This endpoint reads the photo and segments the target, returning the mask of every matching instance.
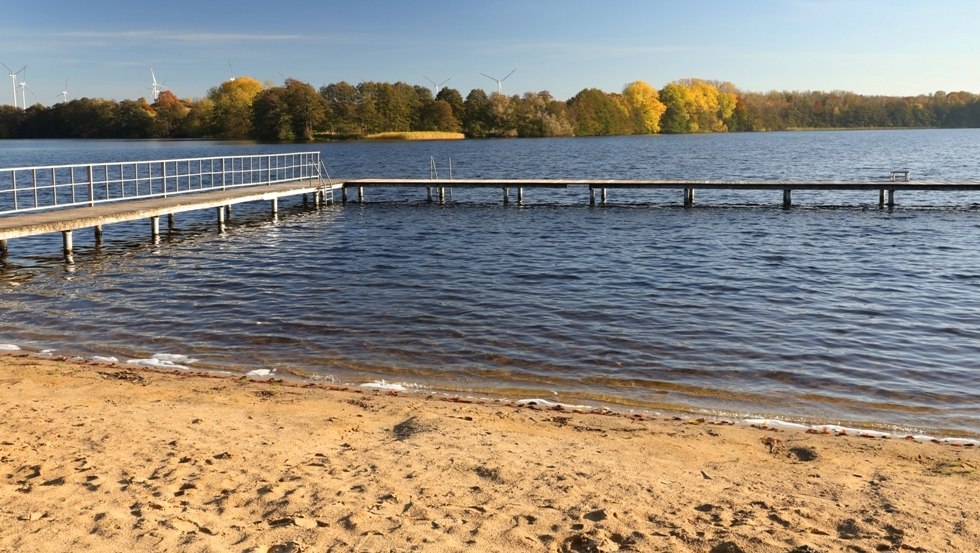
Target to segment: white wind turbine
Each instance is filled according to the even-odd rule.
[[[165,86],[157,82],[154,71],[152,67],[150,67],[150,71],[152,80],[152,84],[151,88],[153,101],[157,101],[159,94],[163,91],[168,89]]]
[[[66,78],[65,87],[58,95],[62,97],[62,103],[67,103],[68,93],[68,82]]]
[[[9,66],[7,66],[4,62],[3,66],[7,69],[12,82],[13,100],[13,104],[15,108],[18,107],[17,100],[17,76],[26,70],[26,65],[17,71],[13,71]],[[23,107],[26,108],[26,103]]]
[[[482,73],[480,74],[496,82],[498,87],[498,93],[502,94],[502,83],[516,71],[516,67],[502,79],[498,79],[489,75]]]
[[[22,73],[21,75],[22,79],[19,84],[21,91],[22,105],[22,109],[26,109],[26,92],[27,88],[26,81],[26,66],[22,69]]]
[[[450,79],[451,81],[451,77],[437,84],[426,76],[422,76],[433,85],[433,90],[434,96],[437,96],[439,92]]]

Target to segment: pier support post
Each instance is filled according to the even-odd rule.
[[[432,203],[433,199],[432,187],[428,187],[426,188],[427,194],[427,201],[428,203]]]
[[[890,189],[889,191],[888,189],[888,196],[887,205],[890,209],[891,208],[895,207],[895,191],[894,189]]]
[[[880,188],[879,193],[879,201],[878,203],[879,209],[883,208],[885,203],[885,190]]]
[[[223,230],[225,226],[225,206],[220,206],[216,209],[217,215],[217,219],[219,230]]]
[[[783,208],[788,209],[792,207],[791,189],[783,189]]]
[[[693,207],[694,203],[694,188],[685,188],[684,191],[683,203],[684,207],[688,208]]]
[[[159,238],[160,233],[159,228],[159,216],[150,216],[151,237],[155,243]]]
[[[348,200],[347,187],[345,186],[341,188],[342,194],[342,203],[345,204],[349,201]]]
[[[62,231],[63,237],[63,251],[66,256],[70,256],[73,251],[73,235],[71,230]]]
[[[364,188],[362,187],[358,187],[357,192],[357,199],[358,203],[363,203],[364,201]]]
[[[225,206],[226,216],[229,220],[231,218],[232,214],[232,208],[231,204]]]
[[[99,246],[103,244],[103,225],[95,225],[93,228],[95,244]]]
[[[601,206],[602,205],[606,205],[607,201],[607,189],[605,188],[601,188],[600,195]]]
[[[438,190],[438,200],[440,204],[441,204],[445,203],[446,195],[446,189],[443,187],[439,187]]]
[[[519,187],[517,191],[517,199],[519,207],[524,205],[524,191],[523,187]]]
[[[273,198],[270,200],[270,204],[271,214],[274,216],[278,214],[278,198]]]
[[[590,186],[589,190],[590,198],[590,206],[594,206],[596,204],[595,189]]]
[[[313,193],[313,204],[315,209],[319,209],[321,205],[321,199],[319,191],[317,191]]]
[[[0,259],[6,258],[9,254],[8,245],[8,241],[5,239],[0,239]]]
[[[175,229],[175,214],[171,213],[169,214],[168,215],[168,229],[171,230]]]
[[[508,206],[509,202],[509,190],[508,188],[504,188],[502,189],[503,193],[503,204]]]

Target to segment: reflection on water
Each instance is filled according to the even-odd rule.
[[[604,401],[645,408],[677,408],[907,427],[980,435],[980,375],[980,258],[974,255],[980,224],[970,207],[975,197],[899,196],[900,210],[877,210],[877,195],[793,194],[801,208],[784,211],[773,194],[699,193],[700,208],[679,209],[679,194],[615,191],[607,208],[589,208],[582,191],[529,191],[525,208],[499,206],[499,191],[456,192],[452,205],[426,204],[423,191],[370,191],[367,205],[334,206],[317,211],[285,206],[278,221],[269,221],[266,206],[237,207],[225,233],[218,233],[209,213],[180,215],[177,228],[152,245],[145,223],[108,226],[102,248],[77,236],[73,264],[60,257],[60,237],[11,240],[11,255],[0,268],[0,341],[87,355],[145,358],[154,353],[191,353],[199,367],[246,371],[258,368],[358,382],[380,378],[418,383],[443,390],[557,397],[570,403]],[[692,137],[571,141],[465,141],[460,145],[340,144],[321,147],[349,175],[411,175],[411,162],[426,170],[429,149],[450,149],[459,176],[508,176],[511,171],[537,171],[533,176],[607,173],[609,178],[699,171],[684,177],[766,178],[789,171],[847,179],[903,164],[924,175],[949,168],[957,179],[976,172],[976,161],[962,153],[974,150],[980,133],[791,133],[781,136]],[[818,159],[805,158],[804,138],[822,152]],[[900,152],[917,152],[915,160],[898,159]]]

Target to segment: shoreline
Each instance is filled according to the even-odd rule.
[[[475,401],[431,395],[207,375],[39,357],[16,351],[0,355],[2,437],[0,441],[0,518],[7,529],[0,536],[0,550],[60,551],[74,549],[197,551],[453,550],[768,552],[854,550],[972,550],[980,548],[980,506],[973,496],[980,483],[980,448],[941,443],[760,428],[706,420],[573,411],[540,405]]]
[[[155,354],[145,359],[122,360],[115,357],[93,355],[89,357],[57,355],[53,350],[25,350],[16,345],[0,343],[0,360],[6,355],[22,355],[71,363],[104,363],[126,370],[143,370],[169,372],[180,375],[225,378],[247,378],[258,381],[271,381],[293,386],[338,388],[434,396],[459,399],[476,402],[518,405],[532,402],[544,408],[552,407],[569,411],[612,414],[624,416],[661,417],[708,420],[722,423],[816,433],[895,439],[910,439],[970,447],[980,446],[980,434],[965,431],[947,432],[904,428],[891,423],[869,421],[864,425],[839,421],[821,421],[816,418],[790,414],[765,416],[754,413],[732,413],[721,409],[682,404],[668,404],[649,406],[634,402],[624,397],[621,401],[597,399],[573,392],[563,394],[568,398],[545,399],[544,391],[511,397],[500,388],[483,387],[476,390],[453,390],[430,385],[381,378],[365,381],[317,378],[306,374],[300,369],[277,370],[261,369],[239,372],[216,368],[199,368],[191,366],[196,360],[181,354]]]

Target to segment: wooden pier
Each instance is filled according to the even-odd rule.
[[[763,191],[781,192],[783,208],[792,208],[792,193],[798,190],[877,191],[879,208],[896,206],[896,192],[907,191],[949,192],[980,191],[980,181],[911,181],[908,170],[892,171],[889,177],[876,181],[777,181],[630,179],[408,179],[388,178],[328,179],[317,152],[109,164],[59,166],[0,169],[0,258],[7,256],[9,239],[58,232],[62,233],[64,252],[69,260],[74,247],[73,232],[91,227],[96,244],[102,242],[104,225],[144,219],[149,220],[149,235],[155,242],[160,236],[160,217],[166,215],[172,229],[176,213],[214,208],[218,227],[222,228],[232,205],[247,202],[268,202],[271,215],[276,216],[279,198],[290,196],[312,197],[315,206],[333,203],[335,190],[341,190],[342,201],[347,204],[350,192],[356,193],[356,201],[365,202],[365,189],[392,188],[425,189],[427,201],[445,203],[455,190],[495,188],[501,190],[503,205],[511,203],[512,193],[518,205],[525,205],[525,189],[564,189],[577,187],[587,191],[589,205],[608,205],[611,190],[676,190],[681,192],[680,203],[687,208],[694,207],[696,190]]]
[[[343,201],[348,201],[348,190],[356,190],[356,198],[359,203],[365,201],[365,188],[426,188],[428,201],[433,201],[432,189],[438,189],[441,202],[445,196],[445,189],[477,189],[496,188],[502,190],[502,200],[504,204],[510,203],[511,191],[516,191],[516,199],[519,204],[524,204],[525,189],[562,189],[578,187],[588,190],[589,205],[606,205],[609,201],[609,190],[677,190],[682,193],[681,202],[686,208],[695,206],[695,190],[766,191],[781,192],[782,206],[786,209],[792,207],[792,192],[797,191],[877,191],[879,207],[896,207],[896,191],[980,191],[980,181],[911,181],[907,170],[892,171],[891,177],[877,181],[756,181],[637,179],[620,180],[584,179],[457,179],[449,180],[427,179],[351,179],[343,182]]]
[[[154,241],[160,237],[160,216],[167,216],[169,228],[174,226],[176,214],[195,210],[214,209],[218,227],[223,228],[230,206],[247,202],[268,202],[271,216],[277,216],[279,198],[301,195],[312,199],[314,206],[333,203],[333,190],[342,187],[337,183],[324,187],[320,181],[307,179],[293,182],[182,195],[165,198],[158,198],[101,204],[96,206],[27,213],[20,215],[0,217],[0,255],[6,255],[9,239],[59,232],[63,235],[64,253],[70,255],[73,250],[73,231],[91,227],[96,244],[103,242],[103,225],[144,219],[149,222],[149,235]]]

